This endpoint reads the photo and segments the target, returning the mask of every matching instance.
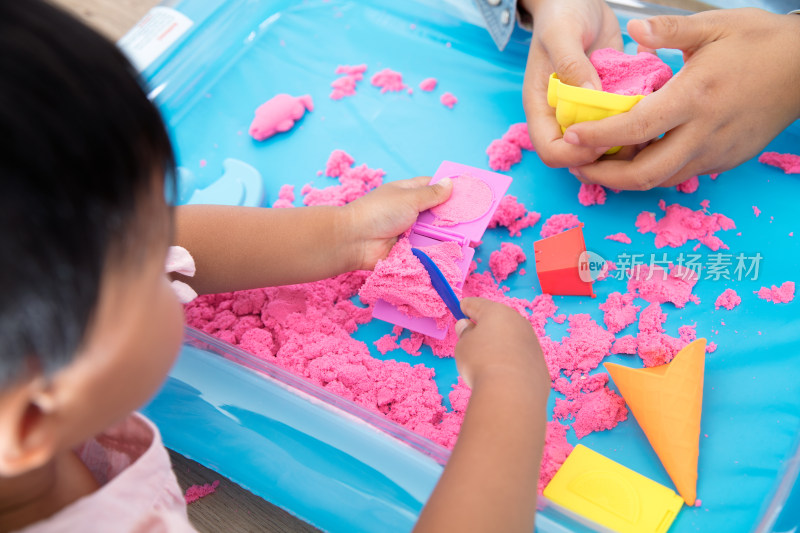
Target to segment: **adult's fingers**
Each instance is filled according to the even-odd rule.
[[[579,166],[595,161],[603,152],[596,147],[586,147],[569,145],[563,141],[561,129],[555,118],[555,110],[547,103],[547,85],[552,68],[545,52],[540,46],[534,44],[529,55],[524,86],[523,100],[530,136],[537,153],[541,159],[547,166],[557,168]]]
[[[707,13],[700,13],[692,16],[677,16],[669,15],[653,17],[645,20],[631,20],[628,24],[628,30],[632,38],[640,44],[652,49],[666,48],[677,49],[690,52],[718,38],[719,29],[715,29],[715,25],[708,23],[715,15]]]
[[[612,160],[604,160],[576,169],[584,179],[594,183],[617,189],[638,190],[647,190],[663,184],[669,180],[682,181],[692,176],[689,164],[695,157],[699,148],[696,135],[687,128],[680,128],[673,131],[662,139],[647,146],[632,161]]]
[[[583,147],[624,146],[634,145],[650,141],[684,123],[690,118],[691,106],[681,81],[676,78],[667,83],[663,88],[647,96],[633,107],[630,111],[599,120],[576,123],[568,127],[564,135],[564,143]]]
[[[574,86],[600,90],[602,86],[599,76],[586,54],[583,44],[583,39],[580,28],[575,27],[552,26],[546,31],[547,35],[543,35],[542,42],[546,42],[546,52],[552,66],[562,82]]]

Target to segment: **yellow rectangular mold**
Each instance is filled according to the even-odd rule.
[[[582,445],[577,445],[543,492],[544,496],[556,503],[604,526],[621,533],[664,533],[668,530],[683,505],[683,500],[674,491],[643,476]]]

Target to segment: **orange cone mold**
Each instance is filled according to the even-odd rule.
[[[689,505],[694,505],[696,497],[696,488],[706,340],[701,338],[694,341],[682,349],[670,363],[656,367],[635,369],[611,363],[603,364],[613,380],[685,502]]]

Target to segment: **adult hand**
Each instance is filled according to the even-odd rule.
[[[602,160],[573,169],[581,181],[622,189],[646,190],[658,186],[673,186],[695,175],[727,171],[759,153],[780,132],[800,116],[800,16],[772,14],[758,9],[731,9],[705,12],[685,17],[667,16],[631,21],[627,27],[631,35],[644,48],[676,48],[683,51],[685,66],[663,87],[640,102],[629,112],[597,121],[574,124],[565,131],[564,142],[582,150],[617,145],[634,145],[656,139],[629,161]]]
[[[528,0],[522,3],[534,16],[534,26],[523,86],[523,102],[532,143],[543,162],[550,167],[573,167],[590,163],[598,159],[613,144],[605,147],[568,144],[563,141],[561,129],[555,118],[555,111],[547,102],[547,88],[550,75],[555,71],[563,82],[571,85],[601,90],[600,78],[587,56],[594,50],[608,47],[622,50],[622,39],[618,20],[604,0]]]

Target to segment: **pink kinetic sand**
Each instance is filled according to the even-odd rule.
[[[764,152],[759,156],[758,161],[762,163],[782,169],[787,174],[800,174],[800,155],[797,155],[788,153]]]
[[[726,310],[730,310],[737,306],[741,303],[741,297],[739,297],[736,291],[732,289],[727,289],[719,295],[715,302],[715,308],[718,309],[723,306]]]
[[[629,55],[611,48],[595,50],[590,56],[590,60],[600,76],[603,91],[623,95],[647,95],[661,88],[672,76],[672,70],[654,54],[646,53],[640,53],[636,55]]]
[[[585,206],[597,205],[601,205],[605,204],[607,196],[605,188],[600,185],[592,184],[581,184],[578,195],[578,199],[581,204]]]
[[[436,78],[426,78],[419,84],[419,88],[423,91],[429,92],[434,90],[437,86],[437,82]]]
[[[343,205],[354,200],[382,184],[384,173],[382,169],[370,169],[365,164],[352,168],[348,167],[355,160],[346,153],[340,150],[335,150],[331,155],[326,166],[327,175],[339,178],[340,184],[318,189],[311,187],[305,195],[303,201],[305,205]]]
[[[282,186],[279,191],[278,200],[273,204],[273,208],[289,208],[294,207],[293,203],[295,199],[294,189],[294,185],[287,184]]]
[[[488,185],[480,179],[467,175],[462,175],[453,179],[453,189],[448,200],[430,209],[436,218],[433,225],[440,226],[452,226],[464,222],[469,222],[485,214],[492,204],[493,194]]]
[[[577,216],[573,214],[556,214],[547,219],[540,232],[541,237],[545,238],[555,235],[564,231],[578,226],[580,222]]]
[[[489,165],[492,170],[499,171],[508,171],[515,164],[520,162],[522,158],[522,152],[519,146],[503,139],[497,139],[492,141],[486,151],[489,158]]]
[[[771,288],[763,287],[757,291],[753,291],[760,298],[767,301],[775,303],[789,303],[794,299],[795,289],[795,283],[791,281],[784,282],[780,287],[772,284]]]
[[[220,482],[219,480],[215,480],[213,483],[201,485],[193,485],[187,488],[184,496],[186,504],[190,504],[195,502],[204,497],[214,493]]]
[[[627,419],[628,412],[623,398],[605,386],[597,390],[586,393],[573,400],[556,399],[553,414],[554,419],[562,420],[573,416],[575,421],[571,424],[579,440],[592,432],[613,429],[618,423]]]
[[[556,421],[549,421],[547,424],[543,457],[540,469],[540,477],[538,485],[538,492],[541,494],[547,485],[572,451],[574,447],[567,441],[566,434],[568,427]]]
[[[652,303],[641,312],[639,323],[639,332],[636,339],[638,352],[643,361],[645,367],[650,367],[662,365],[667,363],[689,342],[688,337],[674,338],[665,334],[662,324],[666,321],[667,315],[662,313],[660,304]]]
[[[519,163],[522,158],[522,150],[533,150],[533,146],[529,135],[526,122],[512,124],[500,139],[493,140],[487,148],[486,152],[489,157],[489,167],[494,170],[508,171],[515,164]]]
[[[411,252],[411,244],[407,237],[399,239],[386,258],[378,262],[373,272],[368,278],[359,292],[362,301],[368,304],[373,304],[379,299],[386,301],[407,315],[413,317],[431,317],[436,319],[438,325],[442,327],[446,325],[449,312],[441,298],[432,286],[428,273],[419,261]],[[464,274],[456,262],[462,258],[461,246],[452,242],[445,242],[432,246],[426,247],[425,251],[437,265],[459,296],[460,291],[455,285],[461,283]]]
[[[663,303],[671,302],[678,308],[682,308],[690,301],[699,304],[699,299],[691,292],[699,277],[696,271],[680,266],[673,266],[668,272],[659,266],[636,265],[631,271],[631,276],[628,282],[628,290],[630,294],[644,299],[649,302]]]
[[[331,154],[326,164],[325,175],[332,177],[341,177],[353,164],[355,159],[342,150],[336,149]]]
[[[525,253],[521,247],[512,243],[502,242],[500,250],[496,250],[491,253],[489,262],[490,268],[493,274],[498,281],[504,281],[512,273],[517,270],[519,264],[526,260]]]
[[[257,108],[255,112],[255,117],[250,126],[249,133],[255,140],[262,141],[280,132],[286,132],[294,126],[296,121],[303,117],[306,111],[313,111],[313,102],[311,96],[307,95],[296,97],[286,94],[278,94]]]
[[[355,94],[357,82],[362,80],[364,72],[367,70],[367,65],[364,64],[360,65],[342,65],[337,67],[335,73],[343,75],[331,83],[332,91],[330,95],[331,99],[337,100],[347,96],[351,96]]]
[[[697,191],[699,187],[699,180],[698,176],[693,176],[687,180],[677,185],[676,188],[679,192],[689,194],[693,193]]]
[[[519,146],[522,150],[533,151],[534,147],[530,138],[530,134],[528,128],[527,123],[523,122],[517,123],[511,125],[501,138],[503,140]]]
[[[752,206],[752,207],[755,217],[759,217],[760,213],[761,215],[761,210],[756,206]]]
[[[681,246],[690,240],[697,240],[714,251],[729,248],[719,237],[714,236],[715,231],[734,229],[735,225],[731,219],[718,213],[708,215],[700,211],[694,211],[677,203],[666,207],[666,215],[657,222],[654,212],[643,212],[638,215],[635,224],[639,232],[644,234],[650,232],[655,233],[655,247],[660,248],[667,246],[676,247]]]
[[[623,232],[612,234],[605,237],[606,240],[610,240],[626,244],[631,244],[631,240],[629,236]]]
[[[528,212],[523,204],[517,201],[517,197],[510,195],[506,195],[500,201],[498,207],[489,223],[488,228],[494,228],[500,226],[508,228],[510,237],[521,236],[521,230],[534,225],[540,220],[541,215],[535,211]]]
[[[449,92],[445,92],[440,98],[440,102],[445,106],[453,110],[454,105],[458,102],[457,98]]]
[[[375,74],[371,79],[372,86],[380,87],[383,94],[389,91],[403,91],[407,86],[403,83],[402,74],[386,68]]]
[[[641,307],[633,305],[634,294],[623,294],[619,292],[611,292],[605,303],[599,304],[599,309],[604,310],[604,322],[609,332],[615,334],[636,321],[637,315]]]
[[[587,314],[569,315],[568,322],[568,328],[569,336],[564,338],[561,343],[552,346],[550,350],[543,348],[548,368],[552,379],[556,379],[562,369],[567,376],[589,372],[596,368],[605,356],[609,355],[615,336],[601,327]]]

